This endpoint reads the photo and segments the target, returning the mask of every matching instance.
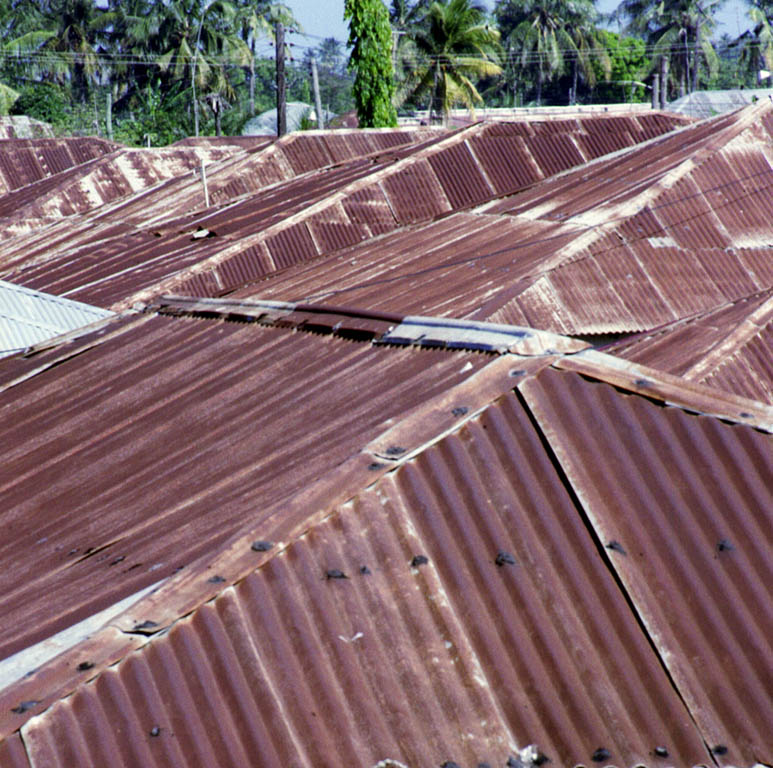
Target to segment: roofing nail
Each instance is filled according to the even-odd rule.
[[[591,759],[595,762],[602,762],[610,757],[610,752],[606,749],[602,747],[598,747],[594,752]]]
[[[626,552],[624,548],[621,543],[616,540],[611,540],[605,545],[607,549],[613,550],[618,552],[626,556]]]
[[[32,709],[37,706],[39,702],[35,700],[26,700],[28,701],[23,701],[17,706],[12,708],[12,712],[16,714],[22,714]]]
[[[387,448],[385,452],[387,456],[399,456],[405,453],[406,449],[401,446],[394,445]]]
[[[373,462],[368,465],[367,469],[371,471],[375,471],[380,469],[384,467],[385,465],[381,463],[377,462]]]
[[[251,548],[254,551],[259,552],[263,552],[268,551],[274,547],[274,543],[269,541],[263,540],[257,540],[252,543]]]
[[[365,575],[369,575],[372,573],[371,572],[367,565],[361,565],[359,571],[361,574]]]
[[[161,731],[160,727],[156,725],[149,731],[149,735],[152,737],[157,737],[159,736]]]
[[[330,569],[326,571],[326,579],[330,580],[331,579],[348,579],[348,576],[342,571],[338,569]]]
[[[656,756],[665,758],[669,756],[669,753],[666,747],[662,746],[657,746],[653,751]]]
[[[717,546],[717,550],[720,552],[733,550],[734,548],[731,542],[727,539],[723,539],[718,542]]]
[[[222,576],[216,575],[214,575],[207,580],[209,584],[210,583],[215,584],[219,583],[223,583],[225,580]]]
[[[77,664],[77,670],[83,672],[91,669],[95,666],[93,662],[89,661],[85,661]]]
[[[420,555],[415,555],[411,561],[411,567],[417,567],[429,563],[429,559],[425,555],[419,554]]]
[[[459,406],[452,409],[452,416],[459,417],[464,415],[468,412],[468,408],[463,406]]]
[[[494,563],[495,561],[496,566],[501,567],[505,565],[515,565],[516,561],[513,555],[501,549],[497,554]]]

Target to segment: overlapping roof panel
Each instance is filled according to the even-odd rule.
[[[662,370],[678,374],[688,379],[764,402],[773,403],[773,368],[770,351],[773,347],[773,304],[770,291],[724,306],[715,312],[706,313],[684,322],[663,327],[653,332],[620,342],[610,347],[614,354]]]
[[[486,356],[451,352],[427,356],[407,349],[386,354],[363,344],[238,324],[149,317],[119,321],[113,336],[102,334],[94,347],[88,337],[61,350],[0,363],[5,384],[43,368],[43,372],[5,390],[0,405],[0,430],[4,453],[0,501],[2,523],[16,532],[0,546],[8,577],[4,582],[0,655],[4,656],[186,566],[244,525],[258,525],[272,507],[339,465],[386,429],[390,419],[466,379],[485,364]],[[30,556],[36,560],[35,578],[20,580],[12,575],[24,570]]]
[[[72,137],[74,138],[8,139],[0,140],[0,195],[62,172],[68,169],[115,151],[120,145],[94,137]]]
[[[48,339],[77,329],[111,315],[110,311],[20,287],[4,281],[0,281],[0,357],[16,353]]]
[[[412,454],[413,426],[397,424],[380,442],[382,452],[413,456],[289,542],[259,542],[264,564],[201,608],[23,727],[24,743],[33,762],[55,765],[98,763],[109,755],[122,764],[224,764],[373,765],[390,757],[408,765],[503,763],[529,744],[555,764],[674,765],[743,765],[768,760],[773,746],[763,724],[770,719],[768,619],[769,581],[752,575],[769,571],[772,450],[771,436],[654,402],[572,373],[543,368],[436,442]],[[199,577],[216,581],[237,549],[201,568]],[[717,601],[717,596],[738,592],[741,599]]]
[[[199,180],[172,180],[162,187],[100,213],[86,238],[60,241],[56,249],[51,248],[50,234],[19,238],[6,249],[5,268],[13,271],[15,281],[41,289],[54,290],[45,276],[47,260],[60,275],[88,251],[100,250],[104,263],[117,263],[114,258],[125,252],[127,244],[151,230],[157,238],[145,255],[115,274],[116,287],[71,295],[100,304],[121,294],[128,300],[153,291],[154,280],[162,283],[161,291],[199,293],[202,287],[216,286],[221,293],[239,287],[243,281],[233,284],[229,274],[250,275],[255,280],[280,268],[355,242],[356,238],[385,232],[414,221],[424,221],[499,194],[512,191],[545,175],[535,154],[541,135],[540,123],[532,122],[526,126],[476,125],[443,139],[443,134],[376,131],[364,135],[368,145],[354,146],[354,134],[332,135],[328,133],[300,135],[216,168],[207,175],[210,201],[220,207],[233,200],[233,205],[190,215],[203,205],[203,188]],[[283,248],[277,264],[260,259],[251,264],[251,253],[265,252],[260,244],[277,234],[269,229],[286,225],[267,219],[263,211],[268,201],[284,202],[284,219],[296,209],[310,231],[322,231],[312,254],[306,246]],[[607,118],[595,117],[573,122],[550,135],[553,170],[587,159],[577,147],[576,139]],[[177,238],[177,233],[202,227],[225,239],[213,244],[213,253],[193,269]],[[343,162],[342,166],[282,184],[262,194],[254,194],[262,185],[287,179],[315,163]],[[362,149],[381,151],[366,161],[342,160]],[[80,275],[77,280],[57,283],[69,295],[75,285],[93,282]],[[393,145],[402,138],[413,141],[429,136],[422,145],[411,149]],[[493,152],[508,151],[517,144],[519,153],[498,163]],[[257,175],[269,168],[272,173],[255,186],[250,180],[253,166]],[[136,232],[114,230],[115,222],[141,228]],[[33,273],[27,273],[23,265],[33,257],[38,262]],[[473,173],[478,180],[474,191],[467,190]],[[622,139],[630,145],[635,140],[625,131]],[[152,261],[150,273],[138,264]],[[235,271],[228,264],[235,259],[239,264]],[[161,210],[153,209],[154,200],[163,205]]]
[[[773,616],[769,609],[773,601],[773,461],[770,437],[746,428],[728,427],[717,420],[655,405],[642,398],[624,397],[606,384],[590,383],[572,374],[551,374],[526,381],[520,389],[584,509],[594,531],[675,684],[718,763],[734,765],[768,761],[772,748],[770,727],[773,696]],[[719,450],[729,461],[718,461]]]

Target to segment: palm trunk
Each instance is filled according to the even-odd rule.
[[[569,105],[572,106],[576,104],[577,93],[578,77],[578,63],[575,57],[572,64],[572,85],[570,91],[570,96]]]
[[[537,93],[536,98],[537,106],[541,106],[542,96],[543,74],[541,63],[538,65],[537,80]]]
[[[693,54],[692,90],[693,92],[698,90],[699,70],[699,66],[701,47],[701,22],[698,21],[695,32],[695,46]]]

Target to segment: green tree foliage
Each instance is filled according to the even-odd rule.
[[[644,102],[648,100],[648,91],[640,84],[649,72],[650,61],[644,41],[639,38],[622,36],[611,31],[601,30],[600,41],[609,55],[610,69],[604,72],[599,62],[593,62],[597,69],[597,84],[594,90],[594,100],[601,102]]]
[[[755,75],[761,70],[773,71],[773,3],[769,0],[753,0],[748,12],[748,16],[753,26],[740,38],[741,48],[740,65],[746,72]]]
[[[348,66],[356,73],[352,91],[356,106],[360,127],[393,126],[397,125],[396,112],[392,100],[394,94],[393,71],[391,52],[392,37],[387,9],[380,0],[345,0],[344,19],[349,21],[349,45],[353,46]]]
[[[437,0],[429,6],[421,23],[406,33],[415,51],[412,70],[403,85],[401,99],[415,102],[425,94],[429,95],[430,122],[441,117],[446,123],[451,107],[460,103],[472,111],[475,103],[483,102],[475,84],[482,78],[501,75],[502,71],[500,64],[502,52],[498,30],[486,20],[484,7],[476,0]]]
[[[653,53],[651,66],[654,70],[660,56],[668,56],[671,92],[678,91],[679,96],[698,88],[702,70],[708,70],[708,79],[714,75],[718,66],[718,58],[709,37],[715,26],[714,16],[723,0],[622,0],[614,14],[615,18],[626,22],[625,33],[642,37]]]

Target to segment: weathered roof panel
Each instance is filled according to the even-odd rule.
[[[0,406],[0,439],[5,447],[0,494],[3,524],[15,526],[16,535],[0,546],[8,574],[17,573],[33,550],[37,564],[35,580],[12,579],[4,584],[0,646],[3,657],[186,565],[251,520],[258,525],[266,508],[295,492],[354,454],[408,408],[468,378],[486,362],[485,356],[468,353],[437,352],[431,358],[412,350],[394,350],[392,354],[342,340],[238,324],[149,317],[123,320],[91,349],[87,339],[61,351],[68,365],[58,365],[5,390]],[[59,359],[53,355],[0,363],[12,381]],[[67,402],[53,411],[39,407],[68,391]],[[307,427],[320,413],[327,416],[314,431]],[[54,520],[42,513],[53,505],[61,512]],[[303,408],[294,400],[302,393]]]
[[[718,763],[732,765],[764,762],[773,749],[769,725],[773,714],[773,649],[768,641],[773,631],[773,614],[766,608],[773,604],[773,460],[771,436],[672,408],[662,408],[642,398],[622,397],[607,384],[591,383],[573,375],[550,373],[524,382],[520,389],[581,503],[615,573],[619,576],[669,673]]]
[[[77,329],[112,315],[111,311],[27,289],[4,281],[0,281],[0,357],[16,353],[44,341]]]
[[[689,504],[697,486],[682,487],[692,463],[722,466],[718,501],[763,522],[771,493],[762,476],[748,477],[744,460],[771,460],[771,436],[658,405],[570,373],[545,370],[483,410],[437,443],[425,449],[271,555],[260,568],[76,692],[24,726],[24,741],[33,760],[54,765],[97,763],[105,754],[145,765],[251,762],[257,754],[265,765],[371,765],[390,757],[410,765],[501,763],[529,743],[558,765],[590,764],[597,755],[615,765],[659,765],[664,757],[679,765],[748,763],[770,754],[769,734],[748,745],[736,719],[747,711],[729,709],[720,729],[706,716],[707,697],[683,696],[681,685],[697,675],[707,692],[731,684],[739,697],[745,684],[658,634],[671,621],[690,623],[713,641],[717,624],[733,622],[733,613],[718,622],[707,592],[735,579],[731,562],[717,569],[711,534],[644,537],[647,514],[680,526],[705,514],[699,510],[671,521],[673,499]],[[702,598],[681,613],[659,597],[669,615],[664,624],[649,622],[639,590],[622,570],[628,561],[673,589]],[[563,441],[594,441],[594,450],[578,457],[606,481],[587,494],[583,478],[564,466]],[[642,505],[639,466],[656,469],[660,487],[672,490]],[[754,568],[765,553],[760,542],[748,549],[740,530],[733,543]],[[676,452],[679,461],[664,461],[631,429],[638,425],[645,435],[659,435],[658,450]],[[686,592],[680,576],[685,562],[706,581],[697,592]],[[749,591],[740,609],[764,606],[770,595]],[[612,516],[626,521],[623,528],[603,529],[595,521]],[[766,619],[759,617],[749,632],[757,650]],[[549,407],[571,415],[566,422],[544,420]],[[770,700],[757,700],[759,723],[770,714]],[[403,436],[398,428],[388,439],[395,447]],[[632,471],[605,470],[610,461]],[[568,491],[564,471],[575,486],[577,494]],[[220,573],[216,561],[202,575]]]

